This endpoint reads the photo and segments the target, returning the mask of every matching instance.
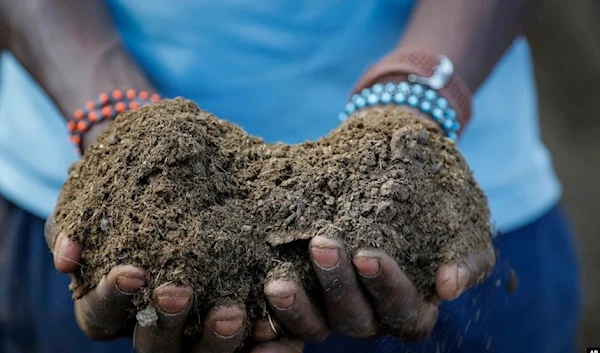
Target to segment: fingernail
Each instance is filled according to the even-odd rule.
[[[55,254],[60,258],[66,258],[67,256],[66,252],[68,252],[69,248],[70,247],[72,243],[66,236],[60,235],[59,234],[59,238],[57,241],[55,245],[55,249],[57,248],[56,245],[58,246],[58,250]]]
[[[274,323],[270,318],[264,318],[257,321],[254,326],[253,331],[253,335],[255,340],[262,341],[267,341],[272,339],[276,337],[277,333]]]
[[[362,276],[369,277],[373,277],[377,276],[380,272],[381,267],[379,258],[373,257],[354,257],[353,262],[356,267],[358,271]]]
[[[290,309],[288,308],[292,307],[295,302],[295,294],[291,294],[293,295],[285,296],[268,296],[268,298],[272,305],[278,309],[283,310]]]
[[[456,298],[462,294],[466,289],[469,283],[471,276],[471,272],[469,267],[464,263],[459,263],[457,269],[457,276],[456,280],[457,286],[454,298]]]
[[[157,296],[157,302],[159,307],[162,311],[166,313],[173,314],[179,313],[186,309],[190,301],[191,297],[188,289],[182,288],[179,292],[176,287],[169,290],[172,293]]]
[[[185,310],[191,298],[190,296],[162,296],[157,298],[159,308],[166,313],[175,314]]]
[[[327,270],[333,269],[338,265],[340,257],[339,248],[323,247],[311,247],[311,251],[312,257],[316,264],[321,268]]]
[[[228,338],[238,333],[241,329],[244,321],[240,318],[235,319],[214,321],[214,330],[217,335],[223,338]]]
[[[116,281],[116,285],[119,290],[126,293],[134,293],[138,291],[145,283],[145,279],[143,276],[134,274],[128,274],[126,275],[121,275],[117,277]]]

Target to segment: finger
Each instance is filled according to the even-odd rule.
[[[194,353],[227,353],[234,352],[241,344],[244,338],[244,322],[246,318],[246,312],[241,306],[223,306],[212,309],[209,313],[204,323],[203,330],[200,340],[196,343]]]
[[[142,269],[129,265],[122,265],[114,268],[105,276],[100,281],[96,288],[82,298],[75,301],[75,311],[77,322],[86,335],[95,340],[111,340],[120,337],[125,333],[129,314],[133,307],[131,300],[136,292],[144,285],[146,273]]]
[[[333,330],[350,337],[370,337],[378,333],[379,325],[367,297],[363,292],[356,277],[355,271],[349,260],[344,247],[336,240],[318,236],[312,239],[309,245],[313,262],[313,267],[318,277],[322,287],[326,306],[328,321]]]
[[[53,254],[54,254],[54,263],[55,267],[59,272],[66,273],[72,273],[78,271],[82,264],[81,255],[82,251],[82,247],[79,243],[69,239],[61,234],[60,234],[57,239]]]
[[[133,345],[139,353],[148,353],[152,352],[169,353],[175,353],[179,352],[182,346],[183,338],[183,333],[188,313],[193,303],[193,289],[189,286],[176,286],[171,284],[167,284],[159,287],[153,291],[153,301],[157,304],[156,312],[158,319],[155,324],[143,324],[139,322],[136,325],[133,338]]]
[[[56,239],[57,234],[53,216],[52,215],[47,218],[45,223],[44,226],[44,235],[47,245],[50,250],[53,250]]]
[[[276,338],[281,330],[281,326],[276,318],[272,317],[269,313],[267,316],[263,318],[256,321],[253,328],[253,338],[258,341],[262,342],[272,340]]]
[[[45,221],[44,233],[47,244],[53,255],[55,268],[60,272],[65,273],[71,273],[76,271],[79,269],[81,262],[81,254],[82,248],[80,244],[69,239],[62,233],[57,234],[55,225],[52,217],[50,217]]]
[[[284,340],[286,341],[274,342],[269,342],[260,344],[251,350],[251,353],[302,353],[303,349],[303,345],[302,341],[298,340]]]
[[[433,328],[436,322],[438,313],[435,305],[422,301],[419,293],[394,260],[382,251],[359,250],[353,260],[361,281],[371,295],[373,305],[381,323],[397,337],[406,340],[418,340],[427,336]]]
[[[463,293],[464,291],[473,286],[481,283],[487,279],[489,275],[494,269],[496,258],[495,252],[492,247],[490,250],[468,256],[457,263],[444,265],[439,268],[436,277],[436,289],[438,294],[442,299],[450,301],[455,299]]]
[[[270,281],[265,284],[264,290],[273,312],[276,317],[280,320],[281,324],[289,330],[292,335],[304,341],[323,341],[329,334],[329,329],[324,318],[317,309],[300,286],[289,280],[276,279]]]

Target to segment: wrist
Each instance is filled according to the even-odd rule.
[[[98,1],[63,0],[34,0],[30,1],[8,1],[0,2],[0,16],[3,41],[21,64],[34,78],[51,98],[65,118],[70,117],[76,109],[81,108],[87,101],[96,97],[103,92],[109,92],[115,89],[140,89],[151,90],[152,86],[121,43],[104,2]]]
[[[68,74],[66,79],[54,81],[58,83],[50,86],[50,92],[60,110],[67,118],[71,117],[76,110],[82,108],[88,101],[97,99],[102,92],[111,92],[118,89],[124,90],[129,89],[153,91],[153,87],[141,71],[122,47],[115,44],[115,46],[107,47],[95,57],[91,58],[72,74]],[[76,78],[71,80],[69,76]]]
[[[93,144],[102,133],[113,121],[106,120],[94,125],[83,135],[81,143],[81,151],[84,151]]]
[[[368,69],[356,86],[353,92],[365,95],[377,84],[402,83],[402,90],[406,98],[394,99],[389,103],[409,106],[431,117],[438,122],[445,132],[450,132],[450,126],[459,126],[459,130],[455,131],[458,136],[471,117],[472,94],[467,85],[455,71],[453,64],[447,57],[434,55],[423,51],[403,48],[393,51],[377,63]],[[373,104],[387,104],[386,100],[380,101],[371,96]],[[452,124],[454,119],[459,124]],[[372,92],[378,96],[377,92]]]
[[[119,90],[100,94],[97,99],[88,101],[82,109],[77,109],[69,120],[67,126],[70,133],[70,139],[80,154],[88,147],[95,142],[96,139],[108,125],[112,121],[121,113],[127,110],[134,110],[146,105],[157,102],[161,99],[159,95],[145,90],[139,91],[133,89],[129,89],[125,91]]]
[[[434,90],[421,84],[402,81],[398,83],[390,82],[384,84],[378,83],[363,89],[358,93],[354,94],[344,108],[344,111],[339,114],[339,119],[343,121],[356,112],[365,110],[371,107],[380,107],[384,106],[401,107],[407,107],[419,111],[424,115],[429,116],[431,120],[435,121],[446,137],[453,141],[457,141],[462,125],[457,118],[456,111],[449,105],[448,100],[441,96]]]

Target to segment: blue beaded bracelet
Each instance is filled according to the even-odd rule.
[[[353,113],[369,107],[393,104],[407,106],[416,109],[429,116],[438,123],[447,137],[455,141],[457,140],[459,131],[461,126],[457,119],[456,111],[450,107],[448,101],[443,97],[439,96],[436,91],[420,84],[415,84],[407,82],[401,82],[399,83],[376,84],[371,87],[363,89],[360,94],[355,94],[346,105],[343,112],[339,114],[340,121],[344,121]]]

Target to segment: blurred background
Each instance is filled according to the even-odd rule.
[[[585,302],[582,327],[582,346],[600,344],[598,334],[600,327],[600,256],[597,256],[600,245],[600,185],[598,177],[600,173],[600,118],[598,111],[600,92],[600,28],[600,0],[543,0],[528,34],[533,49],[540,104],[540,119],[544,139],[553,154],[555,166],[564,188],[564,205],[580,238],[584,275]]]

